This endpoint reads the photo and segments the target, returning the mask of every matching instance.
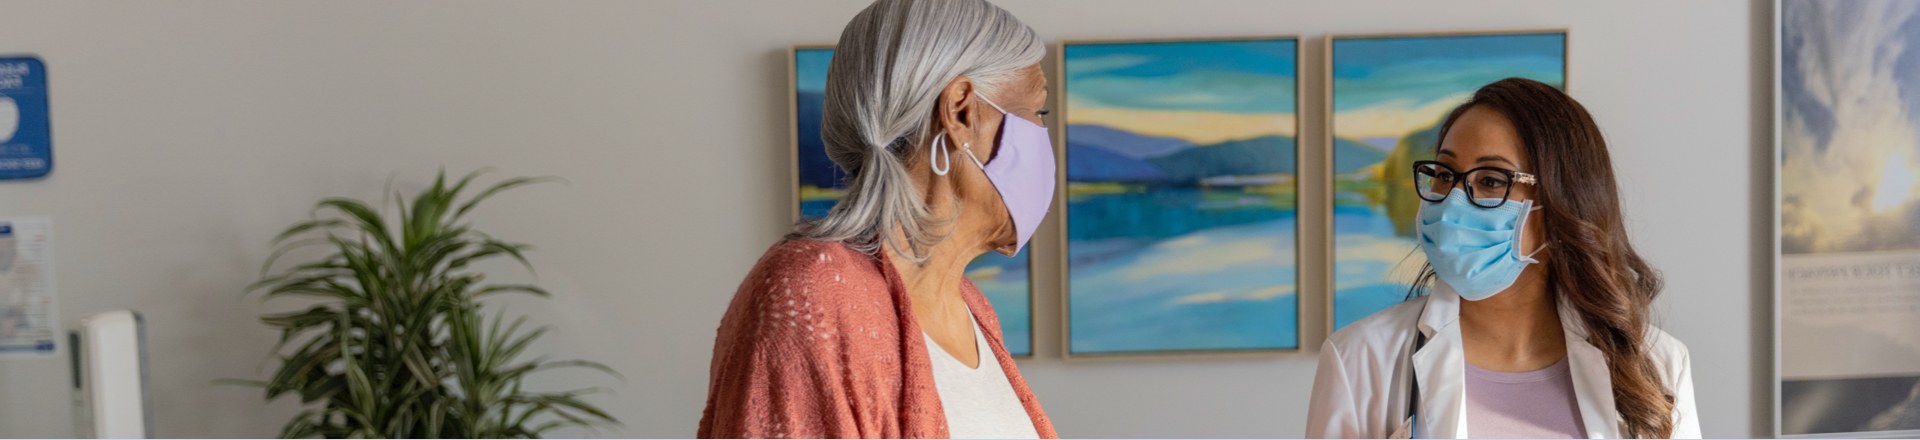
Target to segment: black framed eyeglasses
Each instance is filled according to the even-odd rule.
[[[1514,184],[1537,185],[1535,175],[1498,167],[1484,166],[1461,172],[1437,161],[1424,160],[1413,163],[1415,186],[1421,198],[1428,202],[1438,203],[1445,200],[1455,186],[1463,187],[1472,205],[1484,208],[1498,208],[1506,203]],[[1481,199],[1497,199],[1499,201],[1488,205]]]

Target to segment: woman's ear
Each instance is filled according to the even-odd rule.
[[[936,107],[935,123],[938,133],[945,133],[950,149],[973,143],[973,128],[976,115],[973,110],[974,86],[968,78],[962,76],[953,80],[940,93]]]

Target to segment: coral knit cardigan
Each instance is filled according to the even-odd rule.
[[[903,281],[886,258],[877,258],[836,243],[789,239],[770,248],[741,284],[719,327],[711,363],[708,399],[696,434],[702,438],[947,438],[950,434],[932,373],[927,344],[914,317]],[[991,305],[972,283],[962,277],[962,294],[1041,438],[1058,438],[1051,424],[1005,349]]]

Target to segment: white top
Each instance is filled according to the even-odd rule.
[[[1037,439],[1038,435],[1031,418],[1014,392],[1009,380],[975,320],[972,325],[979,362],[977,368],[969,368],[945,350],[923,332],[927,345],[938,396],[941,402],[951,438]]]
[[[1342,328],[1326,339],[1321,349],[1307,420],[1306,438],[1384,438],[1409,431],[1417,438],[1458,438],[1479,437],[1469,431],[1466,382],[1467,370],[1458,320],[1461,297],[1441,281],[1427,297],[1401,303]],[[1620,419],[1613,399],[1610,373],[1603,353],[1589,342],[1580,317],[1564,302],[1559,313],[1565,331],[1568,369],[1586,438],[1621,438]],[[1694,398],[1690,358],[1685,345],[1659,329],[1648,326],[1647,349],[1663,387],[1674,396],[1672,438],[1699,438],[1701,434]],[[1410,396],[1410,374],[1419,376],[1418,417],[1409,425],[1406,413]],[[1413,352],[1415,330],[1427,335],[1426,344],[1417,352]]]

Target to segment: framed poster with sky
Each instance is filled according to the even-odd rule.
[[[1778,4],[1776,100],[1777,184],[1775,343],[1778,435],[1792,437],[1891,438],[1920,436],[1920,73],[1920,2],[1880,0],[1828,1],[1784,0]]]

